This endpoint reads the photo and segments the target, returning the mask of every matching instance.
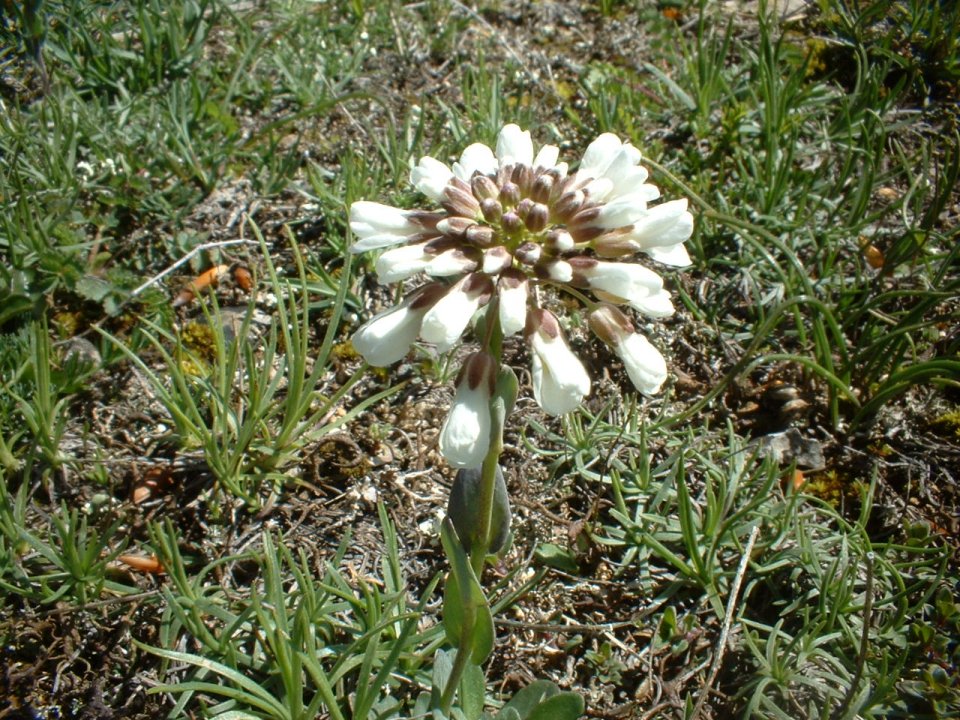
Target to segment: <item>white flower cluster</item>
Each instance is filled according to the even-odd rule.
[[[575,173],[559,160],[559,148],[547,144],[536,152],[529,133],[512,124],[501,128],[495,150],[481,143],[468,146],[452,167],[426,156],[411,171],[411,184],[441,207],[437,211],[405,210],[363,200],[350,206],[351,252],[385,249],[374,264],[381,283],[396,283],[422,273],[436,279],[408,294],[400,304],[373,317],[353,335],[354,348],[373,366],[386,366],[403,358],[418,337],[444,352],[455,346],[477,311],[491,303],[503,337],[523,332],[531,351],[534,398],[546,412],[559,416],[576,408],[591,388],[587,370],[566,343],[555,315],[537,305],[535,287],[551,286],[567,291],[587,304],[590,329],[617,353],[639,392],[655,394],[668,376],[664,358],[634,326],[620,306],[628,306],[650,318],[669,317],[675,310],[659,274],[632,261],[641,252],[664,264],[681,268],[691,262],[683,243],[692,235],[693,221],[685,199],[649,205],[660,197],[658,188],[648,183],[638,150],[611,133],[601,135],[589,145]],[[488,448],[489,402],[497,370],[495,357],[484,351],[470,355],[461,371],[453,408],[441,433],[441,452],[456,467],[479,467]]]

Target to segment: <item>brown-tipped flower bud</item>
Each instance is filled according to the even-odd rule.
[[[600,214],[602,207],[594,205],[583,207],[570,218],[568,223],[571,228],[588,226],[594,222]]]
[[[480,468],[490,446],[491,423],[490,402],[495,389],[498,365],[494,357],[489,353],[481,351],[468,355],[459,374],[454,400],[439,437],[440,451],[452,466],[464,468]]]
[[[524,227],[523,222],[517,213],[513,211],[509,211],[504,214],[501,220],[501,224],[503,228],[507,233],[512,235],[517,233]]]
[[[590,287],[589,277],[599,263],[595,259],[585,256],[578,256],[567,259],[572,270],[571,284],[576,287]]]
[[[508,164],[500,167],[496,176],[496,184],[502,188],[507,183],[511,181],[514,164]]]
[[[551,230],[546,236],[545,246],[548,251],[553,254],[562,254],[570,251],[574,249],[575,243],[571,235],[564,230]]]
[[[535,265],[540,259],[542,252],[542,246],[532,242],[527,242],[519,246],[514,252],[514,256],[517,260],[526,265],[531,266]]]
[[[512,175],[512,180],[519,188],[522,194],[528,194],[532,186],[534,178],[534,171],[527,165],[523,164],[519,164],[514,167]]]
[[[497,184],[489,176],[477,174],[471,180],[471,185],[472,191],[477,200],[482,201],[489,198],[493,199],[497,198],[499,191]]]
[[[604,303],[599,305],[589,313],[588,318],[589,325],[594,334],[611,347],[617,347],[626,335],[634,332],[634,327],[627,315],[613,305]]]
[[[480,206],[469,189],[465,190],[450,183],[444,190],[443,198],[441,200],[441,206],[451,214],[465,217],[475,217],[479,214]]]
[[[495,241],[495,231],[489,226],[485,225],[475,224],[466,229],[465,236],[467,241],[478,248],[486,248],[491,246]]]
[[[606,258],[619,258],[636,253],[640,248],[630,235],[633,225],[606,232],[593,240],[591,246],[599,257]]]
[[[529,198],[522,198],[517,205],[515,211],[521,219],[525,220],[530,211],[534,206],[535,203]]]
[[[505,247],[501,246],[488,249],[484,252],[482,266],[482,272],[491,275],[496,275],[512,265],[513,257]]]
[[[540,232],[546,227],[549,217],[549,211],[546,205],[535,203],[525,219],[525,223],[528,229],[532,232]]]
[[[560,197],[552,206],[552,216],[555,221],[564,223],[569,221],[573,217],[581,210],[585,199],[585,196],[582,191],[574,191],[566,194]]]
[[[592,331],[615,351],[620,358],[634,386],[642,393],[649,395],[657,393],[667,378],[666,363],[661,353],[641,334],[635,332],[633,325],[624,313],[612,305],[602,304],[590,312],[588,320]]]
[[[556,182],[553,176],[547,173],[543,173],[537,176],[531,188],[530,195],[532,199],[539,203],[548,203],[551,191]]]
[[[590,241],[605,233],[605,229],[600,227],[587,225],[574,227],[568,224],[569,233],[576,243],[584,243]]]
[[[499,198],[502,204],[506,207],[515,207],[521,198],[520,188],[515,184],[511,182],[506,182],[501,187],[499,195]]]
[[[578,180],[576,175],[571,175],[562,177],[557,175],[557,180],[551,189],[550,198],[550,203],[555,203],[561,198],[576,191],[581,189],[584,183]]]
[[[489,222],[498,222],[501,218],[503,214],[503,207],[498,200],[491,198],[487,198],[481,201],[480,206],[483,217]]]
[[[475,221],[468,218],[457,216],[452,216],[444,219],[437,224],[437,230],[444,234],[445,236],[458,239],[462,239],[466,237],[466,233],[469,228],[477,224]]]
[[[573,278],[573,271],[569,263],[564,260],[553,258],[543,260],[535,266],[534,270],[539,277],[560,283],[570,283]]]

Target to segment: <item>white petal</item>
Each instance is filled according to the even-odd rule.
[[[380,230],[390,230],[400,232],[406,231],[408,228],[415,227],[408,219],[405,211],[395,207],[371,201],[359,201],[352,203],[350,210],[350,223],[374,228]]]
[[[419,332],[423,312],[412,311],[406,305],[401,304],[376,315],[359,328],[352,338],[353,346],[371,366],[385,367],[404,358]]]
[[[612,181],[605,177],[599,177],[592,180],[584,187],[583,191],[593,201],[603,202],[614,190],[614,185]]]
[[[472,260],[467,257],[459,250],[455,248],[443,252],[432,257],[425,269],[426,273],[433,277],[447,277],[460,274],[474,269],[477,265],[476,261]]]
[[[453,176],[453,172],[443,163],[429,156],[421,158],[419,164],[411,170],[410,179],[411,184],[423,194],[437,202],[441,200],[444,189]]]
[[[609,229],[622,227],[633,224],[644,217],[647,212],[647,203],[659,197],[659,191],[654,185],[641,185],[637,191],[629,194],[619,196],[602,206],[599,215],[593,224],[598,227]]]
[[[657,293],[662,290],[663,280],[657,273],[641,265],[634,263],[599,262],[585,274],[591,288],[599,289],[630,301],[641,298],[645,298]]]
[[[375,264],[378,280],[382,284],[388,284],[401,281],[423,271],[434,257],[423,252],[427,243],[421,243],[390,249],[380,255]]]
[[[533,144],[529,131],[524,131],[514,124],[508,124],[501,129],[497,142],[496,154],[501,166],[512,163],[519,164],[531,165],[533,161]]]
[[[685,241],[691,236],[693,228],[693,217],[687,210],[687,199],[682,199],[663,203],[650,208],[645,214],[634,222],[630,236],[641,248],[670,245]]]
[[[560,415],[576,409],[590,390],[590,380],[580,360],[570,350],[561,337],[550,339],[544,338],[538,331],[531,336],[532,356],[531,360],[532,380],[535,399],[545,412],[552,415]]]
[[[474,173],[478,171],[482,174],[489,175],[496,173],[498,165],[492,150],[487,145],[480,143],[474,143],[466,148],[462,153],[459,162],[454,164],[453,169],[454,173],[459,179],[469,182]]]
[[[651,318],[663,318],[672,316],[675,310],[671,300],[670,293],[665,290],[661,290],[646,297],[640,297],[628,298],[630,306]]]
[[[408,220],[407,213],[397,208],[369,201],[359,201],[352,204],[350,210],[350,227],[356,238],[350,248],[351,252],[357,253],[389,246],[404,242],[410,237],[422,231],[422,228]]]
[[[506,337],[517,333],[524,329],[526,321],[528,296],[528,282],[523,282],[515,287],[505,287],[500,290],[499,297],[499,316],[502,333]]]
[[[544,145],[537,154],[533,162],[534,169],[540,168],[549,169],[556,166],[559,155],[559,147],[552,145]]]
[[[676,245],[661,247],[653,247],[643,250],[646,254],[656,261],[672,267],[688,267],[692,262],[687,250],[683,244],[676,244]]]
[[[557,259],[552,261],[546,266],[546,270],[550,279],[555,282],[562,283],[567,283],[571,281],[573,277],[573,271],[571,266],[567,261]]]
[[[604,133],[597,137],[588,147],[585,152],[577,173],[578,177],[585,177],[600,178],[619,152],[623,144],[619,137],[611,133]]]
[[[662,355],[643,335],[636,333],[630,333],[615,349],[622,360],[629,376],[635,387],[643,394],[650,395],[658,392],[667,377],[667,365]]]
[[[421,339],[436,344],[438,352],[446,352],[457,342],[480,305],[481,296],[477,293],[469,294],[462,290],[466,278],[456,284],[428,311],[424,317],[420,333]]]
[[[442,454],[452,466],[459,468],[480,468],[489,448],[491,419],[490,418],[490,400],[486,385],[482,383],[471,391],[467,382],[463,381],[458,385],[452,406],[440,434],[439,447]]]

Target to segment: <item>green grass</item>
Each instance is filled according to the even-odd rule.
[[[957,8],[941,2],[819,3],[797,22],[726,14],[713,3],[682,3],[679,22],[647,2],[562,3],[588,33],[636,32],[629,54],[602,43],[586,56],[568,25],[517,13],[515,3],[307,2],[226,3],[218,0],[48,1],[0,9],[0,608],[0,638],[11,669],[0,690],[19,706],[75,717],[95,696],[126,717],[347,718],[424,716],[451,672],[438,609],[446,566],[429,522],[443,505],[449,472],[432,467],[424,432],[441,422],[453,365],[425,351],[394,373],[366,369],[345,341],[362,320],[391,302],[366,257],[348,258],[346,212],[355,199],[422,205],[406,181],[410,163],[426,153],[444,160],[471,141],[491,142],[504,122],[518,122],[574,160],[597,132],[614,131],[640,147],[664,196],[689,198],[697,221],[690,270],[666,275],[681,312],[649,333],[683,377],[656,400],[635,400],[600,354],[591,357],[595,393],[580,413],[552,422],[520,403],[507,428],[509,486],[522,498],[512,547],[489,577],[499,640],[488,672],[467,671],[455,717],[524,717],[552,691],[516,678],[537,676],[584,695],[590,716],[794,718],[947,718],[960,712],[960,619],[955,542],[946,526],[956,508],[956,436],[935,421],[956,411],[960,373],[960,280]],[[787,422],[824,444],[827,465],[794,490],[794,468],[763,458],[754,440]],[[805,415],[769,420],[762,392],[772,382],[788,383],[806,403]],[[230,268],[219,287],[178,308],[171,301],[196,275],[217,264]],[[165,575],[132,572],[122,556],[155,555]],[[569,328],[577,350],[586,352],[576,317]],[[237,279],[236,268],[252,271],[252,293]],[[542,48],[565,60],[546,67]]]

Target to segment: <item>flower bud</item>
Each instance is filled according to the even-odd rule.
[[[514,252],[514,257],[520,262],[526,265],[531,266],[535,265],[540,259],[542,252],[542,246],[536,243],[528,242],[519,246]]]
[[[531,191],[531,198],[539,203],[545,203],[549,200],[551,191],[556,181],[552,175],[544,173],[538,176],[534,182]]]
[[[508,211],[503,216],[501,220],[501,224],[504,230],[509,234],[516,234],[524,227],[523,222],[519,215],[513,211]]]
[[[512,182],[506,182],[501,187],[499,195],[499,199],[504,206],[512,207],[517,205],[521,197],[520,188]]]
[[[525,220],[531,210],[534,206],[534,202],[529,198],[524,197],[517,204],[515,211],[521,219]]]
[[[540,232],[546,227],[549,217],[549,211],[546,205],[535,203],[530,209],[524,221],[527,229],[533,232]]]
[[[437,230],[445,235],[449,237],[460,239],[464,238],[468,229],[477,223],[473,220],[465,217],[453,216],[444,219],[437,224]]]
[[[561,196],[553,205],[552,210],[552,217],[558,222],[566,223],[576,214],[580,211],[585,199],[584,194],[580,191],[574,191]]]
[[[495,182],[489,177],[485,175],[475,175],[471,180],[471,186],[473,194],[477,200],[482,201],[486,199],[496,199],[499,193],[499,189]]]
[[[439,437],[440,451],[452,466],[464,468],[480,468],[490,446],[491,423],[490,402],[495,386],[497,374],[497,361],[487,352],[477,352],[468,356],[459,374],[454,400]]]
[[[467,229],[465,235],[467,241],[476,247],[481,248],[486,248],[491,246],[495,240],[495,234],[494,229],[486,225],[475,224]]]
[[[547,235],[545,245],[548,251],[554,254],[561,254],[574,249],[575,243],[571,235],[567,232],[563,230],[552,230]]]
[[[533,183],[534,175],[532,168],[525,164],[519,164],[514,167],[512,175],[512,180],[519,188],[522,194],[528,194]]]
[[[489,222],[496,222],[500,220],[503,214],[503,207],[499,201],[493,198],[486,198],[481,201],[480,206],[483,217]]]
[[[456,186],[451,182],[445,189],[441,203],[442,207],[450,213],[459,216],[468,218],[477,216],[480,210],[480,206],[472,192]]]
[[[482,271],[487,274],[492,275],[498,274],[505,269],[511,266],[513,257],[505,247],[501,246],[488,249],[484,252],[482,266]]]

